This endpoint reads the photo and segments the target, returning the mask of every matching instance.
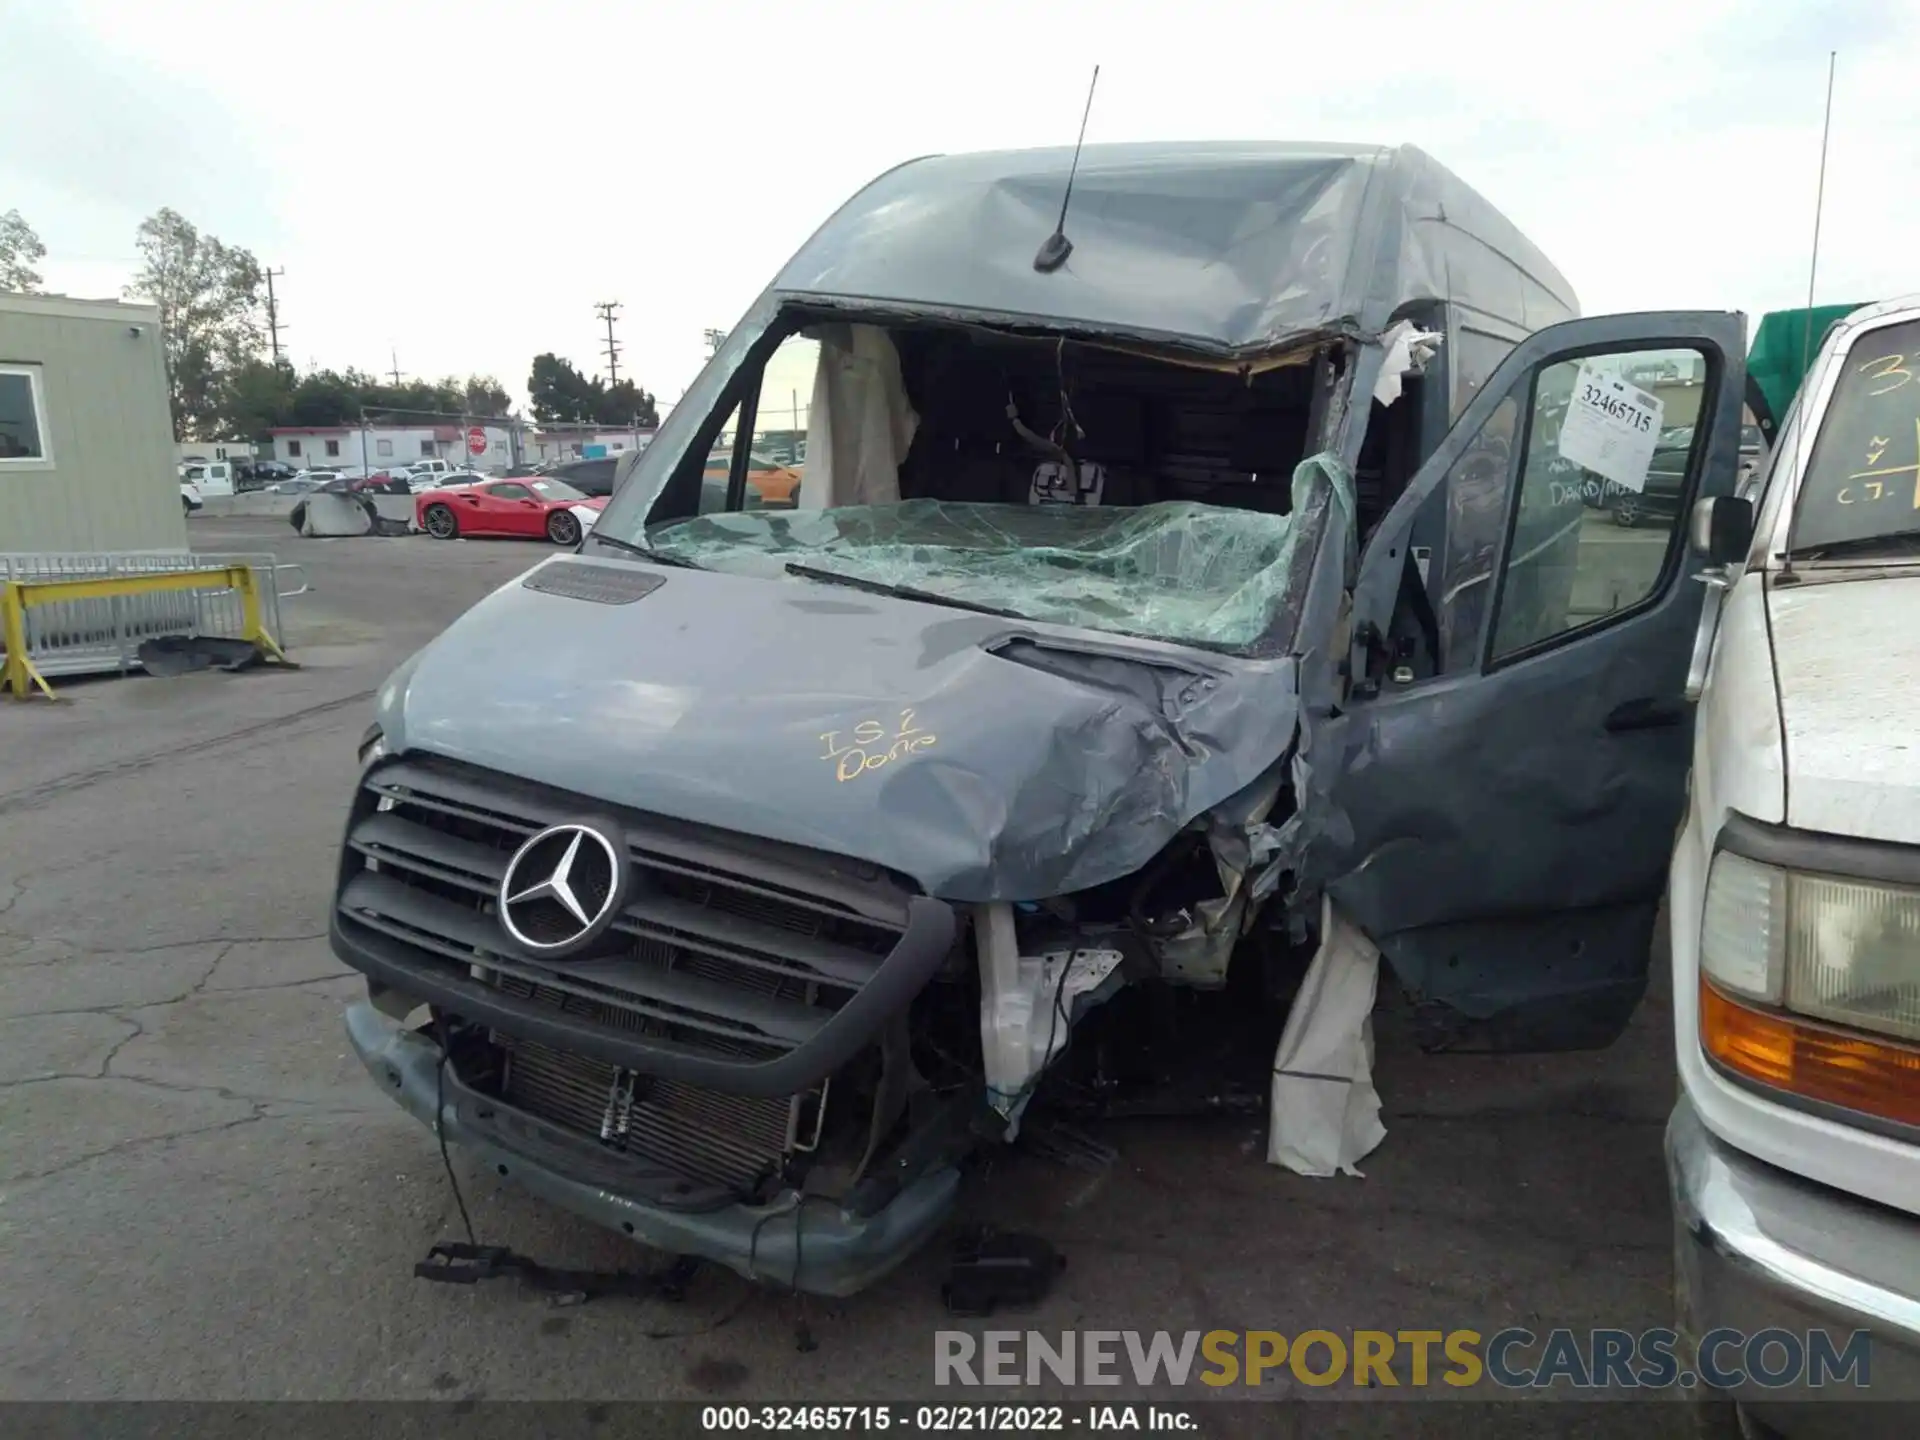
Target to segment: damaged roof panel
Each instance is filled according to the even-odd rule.
[[[1081,156],[1065,228],[1075,247],[1064,268],[1048,274],[1034,270],[1034,251],[1056,225],[1073,151],[1068,148],[931,157],[890,170],[859,193],[811,238],[775,281],[775,292],[991,315],[1025,317],[1113,333],[1164,337],[1219,350],[1259,351],[1299,333],[1336,327],[1374,335],[1409,298],[1446,298],[1531,328],[1578,313],[1572,289],[1551,263],[1484,199],[1418,149],[1269,143],[1088,146]]]

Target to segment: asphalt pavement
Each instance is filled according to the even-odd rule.
[[[607,1300],[561,1309],[507,1281],[463,1290],[414,1280],[412,1264],[460,1225],[432,1138],[376,1091],[345,1045],[338,1012],[360,990],[324,941],[331,876],[372,694],[389,669],[476,601],[547,553],[535,544],[405,538],[304,541],[278,520],[196,518],[188,530],[199,550],[271,550],[309,566],[315,592],[287,603],[285,631],[298,670],[65,682],[63,704],[0,702],[0,1399],[902,1399],[931,1396],[941,1257],[925,1252],[874,1290],[846,1302],[803,1300],[707,1270],[682,1302]],[[1252,1118],[1129,1122],[1098,1128],[1121,1158],[1102,1179],[1011,1151],[968,1193],[964,1213],[1041,1233],[1062,1249],[1068,1267],[1040,1310],[995,1323],[1033,1329],[1352,1329],[1645,1328],[1670,1322],[1671,1241],[1660,1145],[1674,1089],[1665,985],[1659,981],[1625,1037],[1605,1053],[1555,1057],[1421,1057],[1390,1013],[1381,1017],[1377,1071],[1388,1135],[1360,1179],[1306,1180],[1265,1164],[1262,1125]],[[454,1158],[480,1236],[567,1266],[645,1264],[636,1247],[527,1197]],[[1661,1407],[1638,1431],[1678,1427],[1678,1407]],[[1292,1380],[1273,1380],[1263,1396],[1296,1394]]]

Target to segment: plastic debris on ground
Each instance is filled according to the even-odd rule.
[[[977,1317],[990,1316],[1000,1305],[1033,1306],[1043,1299],[1066,1262],[1048,1241],[1036,1236],[984,1229],[961,1236],[955,1244],[940,1293],[950,1315]]]

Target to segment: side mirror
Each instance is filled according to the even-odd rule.
[[[1753,501],[1746,497],[1723,495],[1701,499],[1696,502],[1691,515],[1690,538],[1693,551],[1712,565],[1732,564],[1744,559],[1752,543],[1755,520]]]

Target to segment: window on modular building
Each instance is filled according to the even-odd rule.
[[[390,457],[393,453],[393,442],[388,439],[381,439],[376,441],[376,454],[382,457]]]
[[[300,441],[296,440],[292,440],[288,442],[288,454],[290,458],[300,458],[302,455],[302,445]]]
[[[12,461],[45,463],[49,459],[41,375],[38,366],[0,366],[0,462]]]
[[[421,457],[426,458],[434,457],[436,453],[435,442],[431,440],[422,440],[420,443],[420,451]]]
[[[507,449],[507,443],[503,440],[495,440],[492,447],[495,452],[504,454]]]
[[[325,442],[326,455],[331,458],[336,457],[340,454],[340,442],[330,439]]]

